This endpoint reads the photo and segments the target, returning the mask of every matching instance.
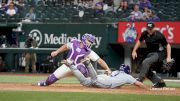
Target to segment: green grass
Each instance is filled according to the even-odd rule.
[[[43,92],[21,91],[0,91],[0,101],[180,101],[180,96],[175,96],[151,95],[146,95],[140,94],[142,95],[132,94],[117,94],[97,93],[79,93],[73,92],[75,93],[67,92]]]
[[[9,76],[7,75],[0,75],[0,82],[3,83],[1,82],[6,83],[36,83],[41,80],[44,80],[48,77],[46,76],[18,76],[12,75],[14,76],[10,75]],[[73,77],[68,77],[57,81],[57,83],[79,83],[77,79]]]
[[[180,96],[170,95],[164,95],[140,94],[134,94],[108,93],[89,93],[71,92],[53,92],[47,91],[49,92],[43,91],[16,91],[4,90],[0,90],[0,101],[161,101],[159,100],[166,101],[180,101]],[[47,78],[47,76],[28,76],[4,75],[0,75],[0,82],[9,83],[36,83],[39,81]],[[68,77],[58,81],[57,83],[79,83],[76,78],[72,77]],[[173,87],[180,87],[179,83],[175,82],[166,82],[168,86]],[[150,81],[145,81],[145,84],[150,85],[152,85]]]
[[[18,76],[12,75],[14,76],[10,75],[9,76],[7,75],[0,75],[0,82],[9,83],[36,83],[41,80],[44,80],[48,77],[46,76]],[[66,83],[70,84],[74,83],[72,84],[76,83],[75,84],[79,83],[77,79],[73,77],[68,77],[57,81],[56,83]],[[175,88],[180,87],[180,82],[174,82],[166,81],[166,85],[169,87],[173,87]],[[152,85],[152,83],[148,80],[147,79],[144,83],[147,85]]]
[[[167,81],[165,82],[167,87],[180,88],[180,82]],[[152,82],[148,80],[147,80],[143,83],[146,85],[152,85]]]
[[[167,87],[171,87],[180,88],[180,82],[176,83],[178,82],[174,83],[176,82],[166,82]]]

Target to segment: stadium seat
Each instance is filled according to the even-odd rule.
[[[177,0],[165,0],[168,2],[177,2]]]
[[[157,0],[157,2],[164,3],[166,3],[166,0]]]
[[[6,23],[7,19],[6,16],[0,15],[0,22],[2,23]]]
[[[56,6],[57,2],[53,0],[50,0],[52,1],[46,0],[46,5],[42,6],[33,5],[36,15],[37,20],[41,22],[64,22],[62,23],[69,22],[79,22],[77,21],[84,22],[108,22],[115,22],[120,20],[121,21],[125,21],[126,19],[129,15],[133,8],[133,4],[129,4],[129,6],[127,10],[112,12],[114,11],[109,11],[102,14],[95,14],[95,10],[91,8],[86,8],[82,6],[74,5],[68,5],[70,4],[62,5],[63,4],[57,5]],[[153,6],[152,9],[153,10],[157,13],[161,20],[165,21],[169,20],[173,20],[174,21],[179,19],[180,11],[180,6],[179,8],[180,2],[180,0],[151,0]],[[9,22],[17,22],[22,20],[25,16],[27,12],[28,12],[32,5],[28,4],[25,8],[21,8],[17,16],[16,17],[12,17],[0,16],[0,22],[6,22],[6,20]],[[80,19],[78,14],[80,10],[84,11],[84,16],[81,18]],[[30,0],[28,1],[33,1],[31,0]]]

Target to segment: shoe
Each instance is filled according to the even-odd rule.
[[[136,78],[137,81],[142,82],[144,81],[142,80],[141,80],[138,78]]]
[[[37,85],[40,86],[47,86],[46,82],[44,81],[40,81],[40,83],[39,81]]]
[[[158,82],[153,85],[153,88],[161,88],[166,87],[166,85],[164,81],[160,82]]]
[[[134,78],[138,81],[140,81],[140,79],[138,78]]]

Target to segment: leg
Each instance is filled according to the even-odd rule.
[[[151,80],[153,84],[154,84],[161,81],[161,77],[160,77],[154,72],[152,71],[154,70],[150,69],[147,74],[146,77],[150,80]]]
[[[26,73],[29,72],[29,68],[30,60],[30,53],[26,53],[25,58],[25,71]]]
[[[86,68],[84,64],[78,64],[80,65],[76,65],[78,70],[86,77],[90,76],[89,75],[89,71],[88,73],[87,66]]]
[[[63,78],[73,73],[71,71],[66,65],[62,64],[64,65],[60,66],[58,69],[57,68],[55,72],[48,76],[48,78],[44,81],[42,81],[38,82],[39,87],[40,86],[46,86],[50,85],[54,83],[58,80]]]
[[[154,70],[150,69],[147,75],[146,75],[148,79],[152,81],[153,85],[153,87],[159,88],[160,87],[165,87],[166,86],[165,82],[160,78],[162,77],[160,77],[154,72],[152,71]]]
[[[32,70],[33,73],[36,73],[36,54],[35,53],[31,53],[31,58]]]
[[[159,57],[157,53],[150,53],[146,56],[148,57],[144,60],[143,59],[142,65],[139,76],[139,81],[143,82],[147,73],[148,73],[150,66],[154,63],[158,61],[158,57]]]

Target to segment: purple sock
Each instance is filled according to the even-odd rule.
[[[50,85],[57,81],[59,79],[53,74],[49,75],[49,76],[46,81],[46,85]]]

